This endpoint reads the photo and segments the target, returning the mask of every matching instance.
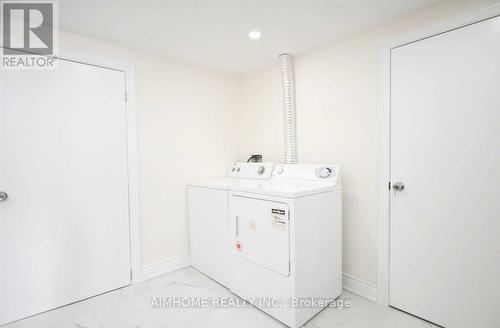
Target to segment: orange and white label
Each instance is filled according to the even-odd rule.
[[[242,250],[242,246],[240,241],[236,241],[235,246],[235,250],[239,252],[243,251]]]

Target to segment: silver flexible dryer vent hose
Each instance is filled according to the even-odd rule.
[[[279,57],[280,61],[282,88],[283,93],[282,98],[282,103],[284,114],[284,131],[285,153],[284,164],[297,164],[297,158],[296,136],[295,115],[295,95],[294,74],[292,58],[291,54],[281,54]]]

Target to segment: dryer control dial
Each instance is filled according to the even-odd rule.
[[[332,169],[328,167],[321,167],[323,168],[319,168],[316,173],[319,178],[328,178],[332,173]]]

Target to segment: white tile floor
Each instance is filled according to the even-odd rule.
[[[286,327],[259,310],[251,307],[235,308],[151,308],[151,298],[156,297],[170,297],[174,296],[189,297],[203,296],[210,297],[227,297],[232,295],[228,290],[192,268],[187,268],[143,283],[128,287],[19,321],[3,327],[7,328],[47,328],[51,327],[98,328],[168,328],[172,327],[187,328],[205,327],[279,328]],[[397,310],[379,305],[349,293],[344,293],[342,298],[351,300],[352,305],[346,309],[326,308],[303,327],[311,328],[346,327],[352,328],[365,327],[429,328],[435,326]]]

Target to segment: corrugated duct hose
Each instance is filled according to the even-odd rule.
[[[291,54],[281,54],[279,57],[280,61],[282,88],[283,95],[282,96],[282,103],[284,114],[284,133],[285,149],[284,164],[297,164],[296,128],[295,117],[295,91],[294,74],[292,58]]]

